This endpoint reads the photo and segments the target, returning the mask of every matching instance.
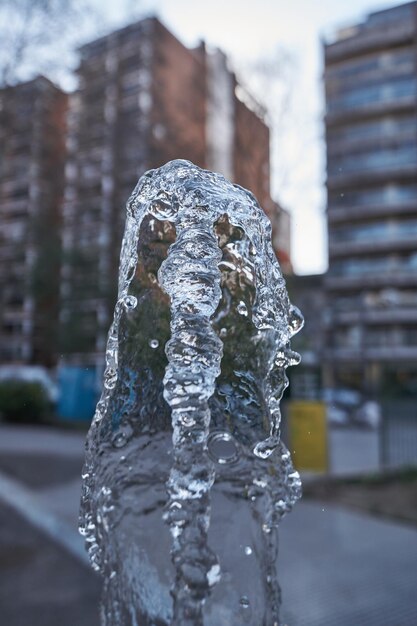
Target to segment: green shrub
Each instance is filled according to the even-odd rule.
[[[47,395],[42,385],[36,382],[32,382],[15,380],[4,380],[0,382],[0,416],[7,421],[12,422],[24,423],[31,422],[38,422],[47,416],[50,406]]]

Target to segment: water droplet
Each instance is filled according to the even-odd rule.
[[[291,335],[293,335],[300,331],[304,324],[304,319],[299,309],[296,306],[292,305],[290,306],[288,320],[289,328]]]
[[[299,364],[301,360],[301,358],[300,354],[294,351],[290,350],[287,355],[288,361],[288,366],[294,366]]]
[[[248,556],[252,554],[252,552],[253,552],[251,547],[250,546],[246,546],[244,549],[245,554]]]
[[[246,318],[248,314],[248,310],[246,304],[242,301],[240,301],[237,307],[237,310],[239,314],[245,316]]]
[[[123,447],[127,442],[127,438],[125,433],[123,432],[118,432],[113,438],[112,443],[114,447],[119,448]]]
[[[159,341],[156,339],[152,339],[148,341],[149,345],[152,349],[155,349],[159,347]]]
[[[211,458],[220,464],[225,464],[233,462],[238,459],[238,450],[237,445],[232,436],[228,433],[218,433],[213,433],[209,436],[208,445],[208,450]]]
[[[246,609],[250,607],[250,603],[249,599],[246,595],[242,595],[239,602],[241,606],[241,607]]]
[[[136,297],[131,295],[126,295],[128,296],[125,296],[123,301],[126,308],[127,309],[134,309],[137,305],[137,299]]]
[[[275,356],[275,364],[279,367],[285,367],[287,364],[287,359],[284,351],[282,350],[278,350]]]
[[[273,453],[277,446],[279,442],[273,440],[268,439],[257,443],[253,450],[253,452],[258,458],[263,459],[267,459]]]
[[[207,580],[210,587],[214,586],[216,584],[220,581],[221,577],[221,573],[220,566],[219,564],[214,564],[207,573]]]
[[[219,335],[221,338],[225,338],[227,335],[227,329],[225,328],[221,328],[219,334]]]
[[[195,418],[191,415],[187,414],[183,414],[180,419],[181,423],[187,428],[193,427],[196,423],[196,422]]]
[[[285,510],[286,506],[286,502],[282,499],[280,499],[274,504],[274,508],[279,511],[281,510]]]

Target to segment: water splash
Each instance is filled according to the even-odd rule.
[[[217,175],[200,169],[186,161],[175,161],[142,176],[128,203],[125,235],[121,254],[118,301],[108,339],[103,391],[87,440],[80,523],[92,564],[104,577],[102,623],[107,626],[149,625],[204,626],[279,624],[280,594],[277,575],[277,524],[302,494],[299,476],[292,466],[290,456],[280,440],[280,400],[287,383],[285,368],[298,362],[299,356],[289,349],[290,337],[302,327],[301,313],[290,305],[282,276],[272,248],[270,224],[252,194]]]

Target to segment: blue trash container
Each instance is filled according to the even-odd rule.
[[[58,371],[59,398],[58,403],[58,414],[61,419],[73,421],[91,421],[94,413],[99,394],[97,386],[96,367],[61,366]]]

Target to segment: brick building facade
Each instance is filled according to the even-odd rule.
[[[60,209],[62,201],[65,151],[65,123],[67,96],[43,76],[31,81],[0,90],[0,362],[39,363],[50,367],[56,362],[59,279],[59,247]]]
[[[227,59],[219,50],[208,52],[203,44],[193,50],[187,49],[155,18],[148,18],[88,44],[81,49],[81,62],[78,70],[79,89],[70,99],[63,239],[65,263],[61,288],[62,303],[61,318],[63,343],[62,350],[69,360],[92,362],[96,356],[101,360],[107,331],[113,312],[120,246],[124,224],[126,202],[140,175],[145,171],[177,158],[187,159],[202,167],[217,171],[253,192],[269,215],[277,209],[270,196],[269,129],[259,114],[238,97],[237,79],[227,66]]]
[[[251,190],[271,219],[276,249],[284,270],[290,270],[288,236],[282,238],[283,226],[288,231],[288,216],[270,197],[269,130],[263,119],[263,111],[241,87],[220,50],[208,50],[203,43],[194,49],[188,49],[155,18],[148,18],[102,37],[81,48],[77,91],[68,96],[43,77],[0,91],[0,216],[2,224],[0,241],[0,363],[38,363],[50,367],[56,364],[58,354],[64,355],[66,362],[75,364],[101,362],[115,300],[120,247],[124,226],[126,202],[141,174],[172,159],[183,158],[223,174],[229,179]]]

